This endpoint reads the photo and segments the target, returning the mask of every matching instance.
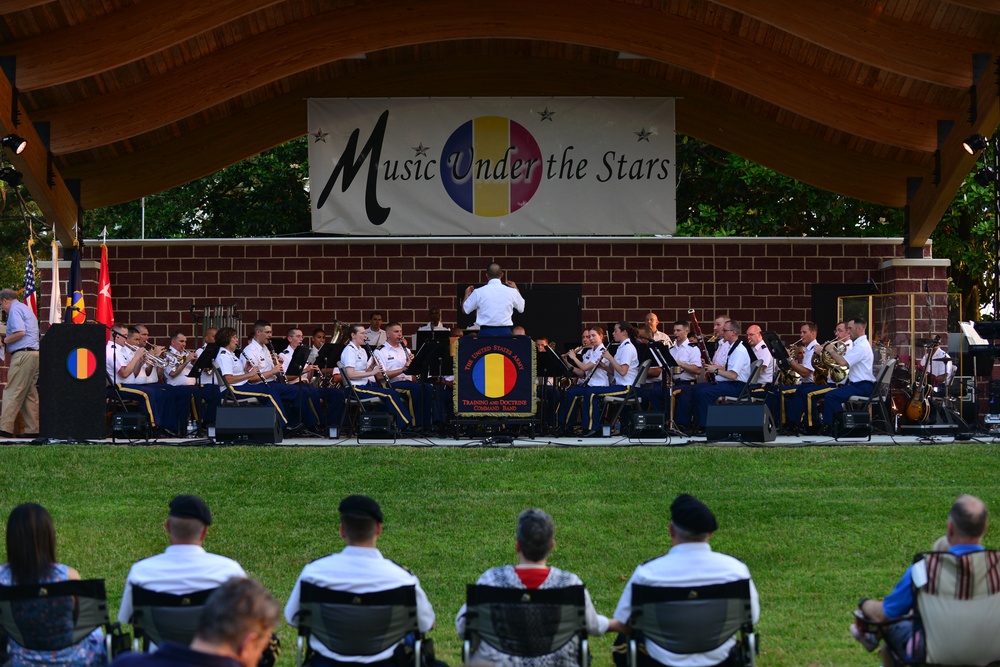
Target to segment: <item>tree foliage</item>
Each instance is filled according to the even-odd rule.
[[[308,172],[306,136],[269,150],[196,181],[145,198],[145,232],[143,228],[141,199],[88,212],[83,226],[87,237],[99,237],[106,226],[108,238],[229,238],[285,236],[309,232],[311,226],[309,194],[307,188]]]
[[[802,183],[693,138],[678,135],[677,236],[874,237],[904,235],[904,211],[833,194]],[[145,233],[139,200],[88,212],[83,225],[83,236],[96,238],[106,226],[108,238],[231,238],[306,235],[311,227],[308,185],[308,137],[301,137],[186,185],[145,198]],[[961,297],[963,318],[976,318],[980,307],[993,300],[994,226],[993,189],[976,184],[970,174],[933,235],[934,256],[952,260],[950,290]],[[25,219],[13,198],[6,199],[0,217],[0,280],[5,284],[22,285],[27,232]],[[46,241],[35,246],[36,254],[47,258]],[[35,229],[45,238],[47,230]]]

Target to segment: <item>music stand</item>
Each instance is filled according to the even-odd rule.
[[[447,347],[450,341],[450,330],[418,330],[416,333],[416,347],[418,351],[426,343],[432,342],[444,344]],[[443,352],[442,355],[430,360],[426,369],[428,375],[440,376],[444,375],[442,367],[443,361]],[[433,369],[429,366],[434,361],[438,361],[438,367]]]
[[[341,343],[324,343],[319,352],[315,363],[321,369],[326,369],[336,365],[336,362],[339,361],[345,345]]]
[[[431,364],[440,360],[446,348],[446,344],[438,340],[427,340],[419,346],[417,351],[407,366],[407,374],[417,377],[429,374]]]
[[[541,354],[536,354],[536,377],[552,378],[563,377],[576,377],[572,369],[552,347],[546,345],[544,350]]]
[[[197,357],[192,366],[191,370],[187,373],[187,377],[195,378],[197,381],[201,376],[203,371],[213,370],[213,364],[221,347],[218,343],[208,343],[201,355]]]
[[[661,367],[661,389],[663,393],[663,414],[667,421],[667,432],[680,435],[686,435],[677,428],[674,417],[674,406],[672,398],[673,381],[672,368],[679,366],[669,349],[663,342],[652,341],[646,345],[653,360]]]
[[[309,350],[307,346],[303,345],[299,345],[294,351],[285,374],[286,376],[297,377],[301,376],[309,354]]]

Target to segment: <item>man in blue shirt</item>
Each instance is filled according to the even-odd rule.
[[[982,539],[988,524],[988,509],[983,501],[971,495],[963,495],[956,500],[949,513],[947,525],[948,552],[958,556],[983,550]],[[911,564],[893,590],[884,600],[864,599],[859,605],[860,610],[867,619],[876,623],[884,623],[906,617],[914,608],[913,587],[913,567]],[[886,640],[897,652],[911,656],[922,653],[922,647],[909,645],[917,629],[911,619],[892,623],[886,630]],[[874,650],[878,643],[860,632],[852,625],[852,635],[869,650]],[[891,664],[885,656],[883,664]]]
[[[39,332],[37,319],[30,307],[19,301],[16,291],[4,288],[0,293],[0,305],[7,316],[6,334],[3,340],[10,363],[7,384],[3,394],[3,405],[0,417],[0,437],[12,438],[18,413],[22,412],[24,420],[24,437],[31,438],[37,437],[39,432],[39,405],[37,387],[39,372]]]

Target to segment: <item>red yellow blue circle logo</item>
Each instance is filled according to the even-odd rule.
[[[481,116],[464,123],[453,132],[445,143],[440,161],[442,182],[450,198],[458,205],[470,213],[484,217],[499,217],[515,212],[527,204],[537,191],[543,175],[543,162],[540,148],[531,133],[517,122],[500,116]]]
[[[97,361],[93,352],[86,348],[78,348],[71,351],[67,358],[67,366],[70,376],[76,379],[82,380],[90,378],[94,374],[97,369]]]

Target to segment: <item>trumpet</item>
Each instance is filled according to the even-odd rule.
[[[172,363],[168,359],[154,355],[151,351],[144,346],[139,346],[129,343],[126,339],[117,344],[119,344],[137,354],[141,352],[144,356],[144,363],[148,364],[157,368],[165,369]]]

